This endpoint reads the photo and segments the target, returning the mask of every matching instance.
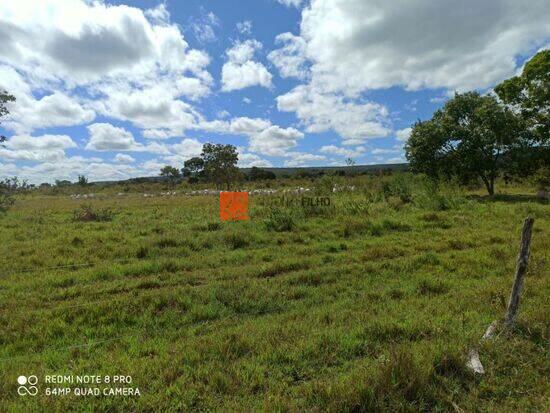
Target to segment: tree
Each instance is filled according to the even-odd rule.
[[[9,114],[9,111],[6,105],[6,103],[10,102],[14,102],[16,100],[15,97],[9,94],[5,91],[0,90],[0,119],[5,116]],[[6,138],[5,136],[1,135],[0,136],[0,143],[5,142]]]
[[[235,146],[231,145],[205,143],[203,147],[201,157],[204,163],[204,171],[207,178],[213,182],[215,182],[219,189],[224,183],[227,189],[230,189],[231,183],[239,179],[241,174],[237,166],[238,158],[238,154]]]
[[[271,180],[276,179],[276,174],[271,171],[270,171],[256,167],[252,167],[249,173],[248,179],[251,181],[264,180]]]
[[[502,105],[492,96],[482,96],[475,91],[457,95],[445,104],[444,108],[436,111],[431,120],[417,122],[414,126],[405,148],[411,169],[416,172],[422,172],[433,178],[455,176],[464,182],[478,178],[482,180],[489,194],[494,195],[494,183],[500,172],[506,170],[507,164],[504,159],[525,143],[524,126],[521,118],[508,108]]]
[[[548,144],[550,141],[550,50],[545,50],[538,53],[530,60],[525,65],[521,75],[513,77],[504,81],[495,87],[495,91],[499,97],[504,103],[518,108],[522,116],[527,121],[527,126],[537,140],[542,144]]]
[[[516,112],[520,114],[525,123],[526,133],[523,146],[512,153],[507,163],[512,167],[511,174],[522,176],[530,175],[550,163],[550,50],[543,50],[526,63],[521,74],[504,81],[494,88],[501,101]]]
[[[168,165],[164,167],[161,170],[160,176],[164,177],[168,179],[171,185],[174,185],[176,181],[181,177],[179,169],[176,168]]]
[[[184,168],[182,168],[182,173],[184,177],[188,177],[190,181],[196,181],[203,174],[204,168],[204,160],[199,157],[194,157],[189,159],[184,162]]]
[[[77,180],[78,185],[83,186],[87,186],[88,184],[88,179],[83,175],[78,175],[78,182]]]

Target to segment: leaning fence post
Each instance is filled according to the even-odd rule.
[[[513,326],[517,313],[519,307],[520,297],[523,285],[524,278],[527,268],[530,251],[530,244],[534,219],[528,216],[524,222],[521,238],[520,246],[520,250],[518,255],[514,282],[510,296],[504,322],[504,327],[509,329]],[[467,367],[476,373],[481,374],[486,373],[480,360],[477,348],[472,348],[468,353]],[[481,340],[481,341],[491,340],[497,331],[498,323],[495,319],[487,329]]]
[[[527,217],[524,222],[520,245],[520,250],[518,255],[514,283],[510,296],[505,318],[505,327],[510,328],[513,326],[517,313],[519,307],[520,297],[524,281],[524,276],[526,272],[530,253],[530,244],[534,219],[530,217]]]

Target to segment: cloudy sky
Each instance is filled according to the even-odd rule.
[[[550,10],[547,0],[214,0],[158,1],[16,0],[0,2],[0,87],[15,95],[18,102],[9,106],[11,114],[0,127],[10,141],[0,150],[0,177],[17,175],[34,183],[88,176],[92,181],[155,175],[166,164],[182,167],[185,160],[199,153],[204,142],[230,143],[238,146],[241,166],[284,166],[343,165],[349,156],[358,164],[403,162],[403,146],[413,121],[427,118],[456,91],[475,89],[485,92],[502,80],[515,74],[535,52],[550,45]]]

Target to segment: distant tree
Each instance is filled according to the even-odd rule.
[[[200,157],[194,157],[189,159],[184,162],[184,168],[182,168],[182,173],[184,177],[188,177],[190,181],[197,181],[199,177],[203,175],[204,169],[204,160]]]
[[[70,186],[73,184],[68,180],[55,180],[55,186],[58,187],[65,187]]]
[[[206,176],[210,181],[215,182],[217,187],[219,188],[224,184],[229,191],[231,184],[241,178],[241,174],[237,166],[238,158],[238,154],[235,146],[231,145],[205,143],[203,147],[201,157],[204,163],[204,171]]]
[[[83,175],[78,175],[78,182],[77,180],[78,185],[83,186],[87,186],[88,184],[88,179]]]
[[[18,189],[28,189],[27,181],[20,182],[16,176],[12,178],[7,178],[0,182],[0,215],[5,213],[14,203],[14,195]]]
[[[504,158],[524,143],[523,122],[512,110],[499,104],[493,96],[482,96],[475,91],[457,95],[445,104],[444,108],[436,111],[431,120],[416,122],[406,146],[406,155],[412,171],[423,172],[432,177],[455,176],[465,182],[477,178],[481,179],[490,195],[494,195],[494,184],[498,174],[508,168]]]
[[[176,168],[172,166],[167,165],[161,169],[160,176],[167,178],[171,185],[174,185],[180,177],[181,175],[179,169]]]
[[[248,175],[248,179],[251,181],[264,180],[272,180],[276,179],[276,176],[274,172],[263,169],[256,167],[252,167]]]
[[[5,91],[0,90],[0,119],[5,116],[9,114],[9,111],[6,105],[6,103],[15,101],[15,97],[9,94]],[[1,135],[0,136],[0,144],[4,142],[5,142],[6,138],[5,136]]]

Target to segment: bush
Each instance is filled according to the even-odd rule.
[[[17,177],[13,177],[15,178],[10,178],[0,181],[0,214],[5,213],[14,203],[14,195],[17,190],[21,189],[23,190],[28,188],[26,181],[20,182]]]
[[[110,208],[106,208],[97,210],[94,210],[91,205],[81,205],[80,209],[75,210],[73,214],[73,220],[83,222],[105,222],[112,221],[114,214]]]
[[[410,203],[412,200],[412,185],[410,176],[400,173],[396,173],[389,181],[385,181],[382,185],[382,192],[385,199],[387,200],[392,197],[398,197],[402,203]]]
[[[289,207],[289,209],[271,208],[267,219],[265,223],[267,230],[279,232],[290,231],[295,227],[295,222],[293,214]]]

